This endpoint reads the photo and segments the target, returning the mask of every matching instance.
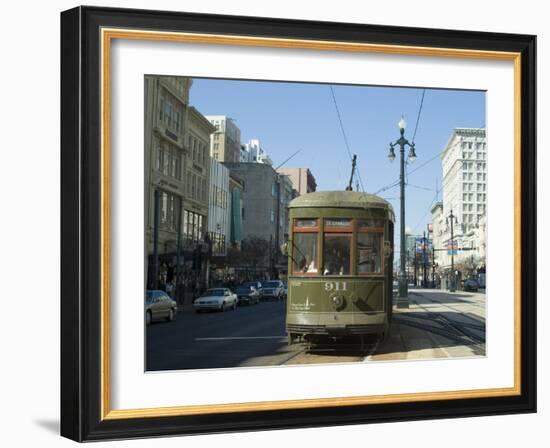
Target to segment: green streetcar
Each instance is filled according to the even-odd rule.
[[[311,192],[290,202],[290,235],[285,249],[288,257],[288,295],[286,317],[286,328],[289,345],[298,342],[314,342],[322,338],[337,340],[345,336],[359,335],[362,344],[365,335],[374,334],[383,337],[388,335],[392,311],[393,267],[393,237],[395,216],[391,205],[382,198],[366,193],[347,191]]]

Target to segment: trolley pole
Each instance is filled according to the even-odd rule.
[[[451,259],[451,273],[450,292],[456,292],[456,282],[454,266],[454,257],[456,250],[455,251],[454,234],[454,222],[459,223],[456,217],[453,213],[451,209],[448,219],[450,218],[451,242],[451,255],[450,253]],[[455,249],[458,249],[457,245]]]
[[[432,287],[434,288],[436,287],[435,276],[435,246],[433,240],[432,241]]]
[[[423,274],[422,285],[424,288],[427,287],[426,267],[426,246],[427,242],[426,237],[426,233],[424,230],[423,243]]]
[[[405,146],[409,145],[410,149],[408,157],[412,163],[416,158],[414,143],[410,143],[405,139],[404,134],[406,127],[406,122],[402,116],[398,124],[400,131],[400,138],[395,142],[390,144],[390,151],[388,157],[391,162],[395,159],[394,147],[399,145],[400,153],[400,241],[400,269],[397,308],[409,308],[408,293],[408,281],[406,271],[406,258],[405,215]]]

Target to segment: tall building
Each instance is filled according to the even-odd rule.
[[[469,275],[478,266],[485,266],[485,244],[486,228],[485,221],[487,198],[487,149],[485,129],[471,128],[456,128],[451,135],[441,155],[443,176],[443,201],[434,205],[432,209],[432,219],[434,235],[434,246],[436,250],[436,262],[441,275],[448,274],[453,262],[458,273],[459,278],[464,275]],[[451,239],[451,230],[450,217],[451,211],[455,218],[453,224],[453,238],[459,250],[456,255],[449,255],[446,249]]]
[[[189,112],[189,93],[192,83],[190,78],[179,77],[145,76],[145,83],[145,209],[145,232],[148,272],[148,288],[155,284],[153,259],[155,226],[155,208],[158,207],[158,242],[156,248],[158,259],[157,271],[160,275],[160,284],[169,282],[173,279],[176,247],[178,235],[178,222],[186,194],[186,155],[187,151],[186,138],[188,130],[187,116]]]
[[[230,172],[229,183],[230,205],[230,236],[229,240],[232,246],[239,249],[243,238],[242,223],[242,216],[244,204],[243,199],[243,195],[245,187],[245,181],[234,173]]]
[[[227,244],[230,238],[230,207],[229,184],[229,169],[216,160],[210,158],[209,208],[209,215],[208,230],[211,243],[213,256],[225,256],[227,253]]]
[[[486,178],[487,174],[486,161],[486,146],[485,129],[465,128],[455,128],[441,156],[443,173],[443,203],[446,214],[452,210],[457,217],[460,227],[459,231],[466,233],[475,226],[485,213],[486,205]]]
[[[288,227],[284,221],[288,219],[287,208],[291,198],[288,193],[292,191],[286,176],[280,176],[269,164],[255,163],[224,163],[231,173],[239,177],[244,183],[244,190],[242,194],[243,207],[242,212],[242,238],[258,237],[270,242],[273,246],[278,248],[283,243],[285,231],[288,232]]]
[[[214,125],[216,129],[214,133],[212,134],[210,144],[210,156],[214,159],[220,162],[240,162],[241,154],[240,130],[231,118],[223,115],[208,115],[206,118]]]
[[[267,164],[272,165],[272,160],[262,146],[259,139],[251,139],[246,143],[241,146],[240,158],[240,162],[249,163],[263,163]]]
[[[308,193],[315,192],[316,190],[316,182],[314,176],[308,168],[286,168],[282,167],[277,170],[278,173],[285,175],[289,177],[292,183],[294,189],[301,195]]]
[[[432,222],[433,245],[436,250],[434,262],[439,266],[445,266],[450,265],[450,260],[446,250],[443,250],[447,247],[446,245],[451,235],[447,236],[448,231],[446,217],[444,216],[443,203],[439,201],[431,208]]]
[[[182,231],[187,246],[195,244],[203,240],[206,232],[209,210],[209,182],[210,160],[209,154],[210,136],[216,129],[195,107],[190,106],[187,116],[187,154],[185,170],[186,192],[186,198],[184,205],[183,227]]]
[[[279,174],[280,196],[280,207],[279,218],[280,231],[283,236],[289,234],[289,205],[290,201],[296,197],[295,191],[289,176],[281,174]]]

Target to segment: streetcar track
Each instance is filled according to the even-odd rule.
[[[438,321],[432,317],[434,316],[429,316],[435,314],[432,312],[428,313],[431,315],[421,315],[418,313],[412,313],[412,312],[402,316],[404,317],[417,319],[431,321]],[[465,322],[461,322],[460,325],[471,328],[483,332],[485,332],[486,326],[485,328],[485,324],[477,324]],[[421,305],[416,304],[419,306]]]
[[[465,337],[469,339],[473,343],[485,343],[485,334],[483,338],[464,328],[464,326],[459,322],[446,316],[441,313],[430,311],[416,301],[412,300],[413,303],[427,312],[428,312],[434,316],[435,320],[439,320],[438,323],[442,324],[442,320],[446,325],[444,326],[450,326],[460,338]],[[439,329],[431,328],[436,332],[445,332],[449,335],[454,334],[446,329]],[[452,340],[457,340],[455,336],[454,338],[451,337]],[[464,342],[462,338],[458,340]],[[467,315],[461,314],[462,315],[468,317]],[[396,316],[397,318],[402,317],[400,316]],[[472,320],[474,319],[470,317]],[[420,325],[417,326],[421,327]]]
[[[411,292],[410,295],[416,295],[424,298],[430,301],[430,302],[449,309],[464,316],[465,317],[479,324],[479,320],[468,315],[464,313],[460,310],[442,302],[439,300],[428,297],[420,293],[416,292]],[[468,306],[473,306],[485,309],[485,306],[480,305],[474,302],[468,302]],[[417,302],[414,302],[425,310],[427,310],[426,308]]]

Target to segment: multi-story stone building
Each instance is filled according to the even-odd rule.
[[[443,175],[443,201],[434,205],[432,209],[432,221],[434,233],[434,242],[436,249],[446,249],[451,239],[450,215],[452,211],[453,218],[453,238],[459,250],[452,260],[446,250],[436,251],[436,262],[442,275],[449,271],[452,263],[459,272],[459,277],[470,273],[462,271],[473,271],[476,266],[485,265],[485,221],[487,198],[487,150],[485,129],[469,128],[456,128],[451,135],[441,156]]]
[[[191,106],[188,111],[186,141],[188,149],[185,168],[186,198],[184,202],[183,233],[187,248],[203,241],[206,232],[209,212],[209,182],[210,160],[209,152],[210,136],[216,129],[198,110]]]
[[[244,206],[243,197],[245,186],[245,181],[234,173],[230,172],[229,181],[230,205],[230,242],[233,247],[240,249],[241,243],[243,237],[242,224],[242,211]]]
[[[216,129],[214,133],[212,134],[210,144],[210,156],[214,159],[220,162],[239,162],[241,155],[240,130],[231,118],[221,115],[208,115],[206,118],[214,125]]]
[[[189,92],[192,82],[190,78],[176,77],[146,76],[145,81],[145,233],[148,272],[148,287],[152,287],[155,283],[152,255],[155,250],[154,244],[155,224],[155,204],[158,208],[158,237],[156,251],[159,257],[158,264],[156,268],[161,278],[156,278],[156,285],[172,281],[174,274],[174,257],[178,235],[178,221],[186,193],[185,187],[187,116],[189,109]]]
[[[261,163],[223,163],[231,172],[244,181],[244,190],[242,194],[243,207],[242,212],[242,240],[249,238],[260,238],[269,243],[270,247],[272,268],[279,262],[279,247],[284,242],[285,235],[288,231],[288,205],[291,198],[292,187],[286,176],[280,176],[270,165]]]
[[[461,232],[465,233],[474,228],[485,213],[486,203],[486,183],[487,179],[486,158],[487,153],[486,146],[485,129],[463,128],[455,128],[441,156],[443,173],[443,202],[446,212],[452,210],[453,214],[457,216]]]
[[[282,235],[288,235],[289,231],[289,204],[291,200],[295,198],[295,191],[293,187],[292,182],[288,175],[279,174],[278,177],[279,181],[280,197],[280,209],[279,216],[280,220],[279,224]]]
[[[288,168],[282,167],[277,170],[278,173],[285,175],[289,177],[292,183],[293,187],[298,193],[298,195],[302,195],[308,193],[316,191],[316,182],[314,176],[308,168]]]

